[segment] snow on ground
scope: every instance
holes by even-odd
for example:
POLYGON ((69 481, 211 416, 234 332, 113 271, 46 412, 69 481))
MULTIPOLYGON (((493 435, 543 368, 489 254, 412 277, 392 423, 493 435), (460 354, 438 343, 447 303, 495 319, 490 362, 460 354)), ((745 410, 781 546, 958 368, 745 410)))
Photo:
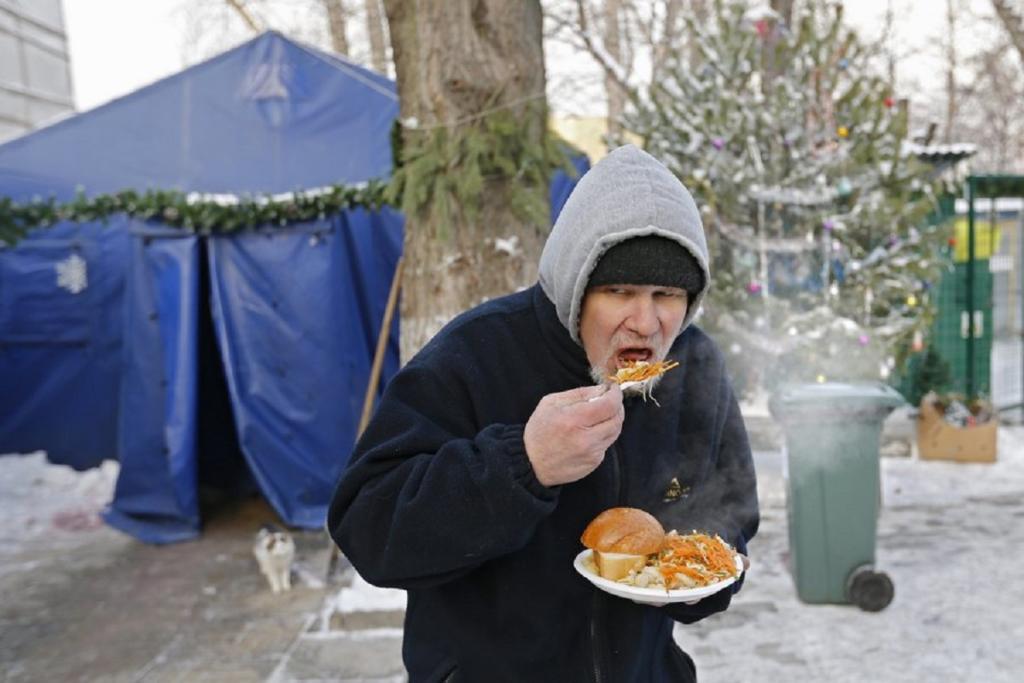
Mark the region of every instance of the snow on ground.
MULTIPOLYGON (((1024 427, 1002 425, 999 432, 998 461, 989 465, 920 460, 916 457, 882 457, 883 506, 879 518, 876 567, 890 575, 896 588, 893 603, 880 613, 868 613, 848 605, 809 605, 799 601, 790 572, 783 453, 775 449, 755 452, 762 506, 762 527, 750 547, 753 564, 745 586, 728 611, 691 626, 676 626, 676 639, 695 658, 704 683, 762 680, 856 682, 867 680, 914 683, 925 680, 1016 681, 1024 667, 1024 627, 1016 608, 1024 602, 1024 583, 1018 579, 1024 555, 1024 427)), ((89 543, 115 545, 131 541, 102 525, 97 515, 112 497, 117 474, 116 462, 83 473, 48 463, 42 453, 0 457, 0 498, 5 508, 0 520, 0 578, 31 570, 34 561, 42 572, 89 543)), ((324 596, 321 612, 307 614, 278 670, 281 679, 400 680, 401 613, 405 604, 405 592, 375 588, 355 575, 351 584, 324 596), (342 614, 341 630, 329 629, 330 614, 342 614)), ((208 663, 215 670, 223 656, 208 663)))
POLYGON ((755 453, 763 509, 761 527, 750 547, 752 565, 745 586, 728 611, 691 626, 676 626, 676 639, 693 655, 704 683, 764 680, 849 683, 873 680, 886 683, 964 680, 1011 683, 1024 671, 1024 654, 1017 645, 1024 640, 1024 624, 1017 613, 1024 602, 1024 584, 1018 577, 1024 554, 1024 427, 1000 426, 997 463, 973 464, 891 457, 882 459, 883 506, 879 515, 875 567, 889 575, 896 587, 893 602, 879 613, 868 613, 848 605, 806 604, 798 599, 790 562, 782 453, 755 453))
POLYGON ((0 574, 30 570, 31 566, 13 561, 30 543, 37 542, 43 537, 54 550, 67 549, 88 541, 92 534, 107 530, 98 514, 112 499, 119 468, 117 462, 105 461, 100 467, 80 472, 66 466, 49 463, 43 451, 25 455, 0 455, 0 498, 3 502, 4 515, 0 515, 0 574))

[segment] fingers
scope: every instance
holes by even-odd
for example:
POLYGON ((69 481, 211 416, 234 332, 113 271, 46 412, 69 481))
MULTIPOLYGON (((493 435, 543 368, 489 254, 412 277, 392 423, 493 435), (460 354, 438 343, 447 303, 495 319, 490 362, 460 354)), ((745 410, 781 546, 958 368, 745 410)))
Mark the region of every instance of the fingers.
POLYGON ((595 385, 591 386, 580 387, 566 391, 552 394, 548 397, 555 405, 566 406, 593 399, 598 399, 608 391, 608 385, 595 385))
POLYGON ((621 432, 624 419, 624 411, 620 409, 620 412, 612 416, 608 419, 594 425, 583 427, 589 438, 597 440, 602 447, 606 448, 612 444, 618 437, 621 432))
POLYGON ((564 406, 562 407, 572 415, 574 420, 578 420, 583 427, 592 427, 603 423, 609 420, 620 419, 624 416, 622 393, 617 384, 604 389, 604 393, 594 396, 584 401, 564 406))

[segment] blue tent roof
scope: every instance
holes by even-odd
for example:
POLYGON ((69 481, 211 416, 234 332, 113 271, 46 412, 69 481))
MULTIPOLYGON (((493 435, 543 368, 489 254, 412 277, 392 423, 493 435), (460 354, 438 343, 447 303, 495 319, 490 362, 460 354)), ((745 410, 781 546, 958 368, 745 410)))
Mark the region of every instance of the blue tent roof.
POLYGON ((332 55, 293 42, 276 32, 268 32, 232 50, 83 114, 74 116, 0 146, 0 193, 21 202, 36 196, 69 199, 80 186, 88 196, 130 189, 173 189, 211 193, 276 193, 389 176, 391 168, 390 127, 399 110, 393 81, 332 55))

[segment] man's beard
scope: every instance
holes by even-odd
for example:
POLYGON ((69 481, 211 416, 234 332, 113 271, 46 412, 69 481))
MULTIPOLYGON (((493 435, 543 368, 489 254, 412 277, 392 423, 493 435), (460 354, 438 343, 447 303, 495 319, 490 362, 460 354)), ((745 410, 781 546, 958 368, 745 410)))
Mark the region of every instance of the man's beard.
MULTIPOLYGON (((617 350, 634 347, 645 347, 651 349, 652 355, 647 361, 651 363, 663 360, 668 351, 668 346, 657 343, 661 335, 638 341, 628 335, 615 335, 609 345, 612 350, 599 366, 591 366, 590 375, 593 382, 598 385, 610 382, 607 367, 615 356, 617 350)), ((661 380, 660 375, 643 382, 637 383, 623 390, 625 396, 636 396, 649 395, 661 380)))

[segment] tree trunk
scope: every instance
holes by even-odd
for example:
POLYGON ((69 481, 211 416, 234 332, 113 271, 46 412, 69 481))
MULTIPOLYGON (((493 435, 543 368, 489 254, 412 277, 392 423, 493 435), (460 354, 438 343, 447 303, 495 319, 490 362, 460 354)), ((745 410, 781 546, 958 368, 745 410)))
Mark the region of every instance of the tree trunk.
MULTIPOLYGON (((605 74, 604 83, 608 110, 606 120, 608 135, 612 140, 617 141, 621 138, 622 130, 622 118, 625 106, 625 94, 617 79, 605 74)), ((621 45, 621 34, 620 19, 621 5, 620 0, 605 0, 604 11, 604 46, 610 57, 618 64, 623 65, 621 45)))
MULTIPOLYGON (((479 122, 485 113, 500 111, 512 114, 521 127, 521 137, 541 146, 546 136, 545 78, 542 45, 542 11, 538 0, 385 0, 403 121, 403 147, 417 136, 433 135, 442 127, 455 138, 479 122)), ((477 303, 531 284, 536 281, 537 263, 547 225, 534 225, 519 216, 509 200, 510 190, 523 182, 508 175, 495 174, 484 179, 476 220, 471 220, 456 206, 445 238, 439 238, 431 228, 429 204, 416 215, 406 215, 405 250, 402 303, 402 358, 407 361, 448 319, 477 303)), ((547 202, 547 186, 528 188, 540 202, 547 202)))
POLYGON ((348 13, 344 5, 344 0, 322 0, 323 5, 327 15, 329 31, 331 39, 333 51, 338 54, 348 56, 349 54, 349 45, 347 35, 347 23, 348 13))
POLYGON ((383 19, 381 11, 380 0, 365 0, 367 31, 370 47, 371 65, 374 71, 384 75, 388 74, 387 59, 387 53, 383 19))

